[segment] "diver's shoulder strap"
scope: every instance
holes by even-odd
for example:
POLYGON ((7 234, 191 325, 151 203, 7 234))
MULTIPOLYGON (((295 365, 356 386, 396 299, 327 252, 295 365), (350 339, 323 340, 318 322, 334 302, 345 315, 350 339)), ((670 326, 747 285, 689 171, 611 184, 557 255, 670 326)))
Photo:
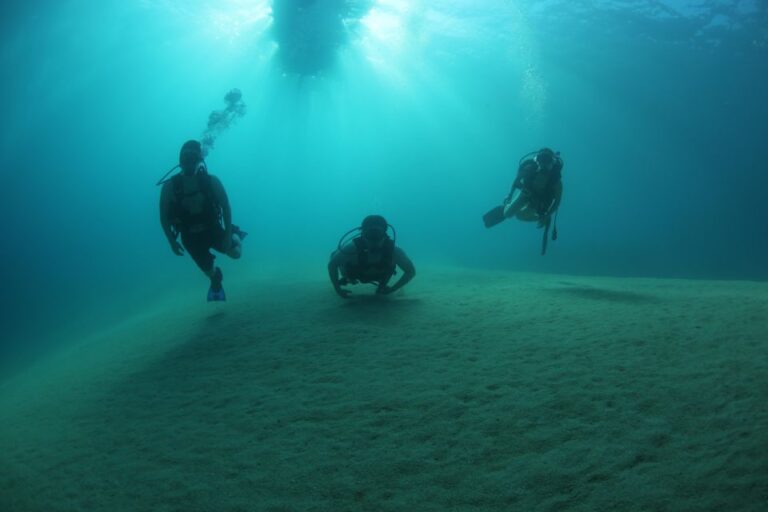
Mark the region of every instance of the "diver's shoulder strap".
POLYGON ((394 260, 394 255, 395 245, 393 240, 389 238, 384 242, 384 246, 382 252, 382 260, 388 263, 392 263, 394 260))
POLYGON ((357 259, 357 264, 361 266, 365 266, 367 264, 368 260, 367 252, 364 247, 362 237, 357 236, 352 241, 356 249, 357 259))
POLYGON ((179 202, 183 199, 184 193, 182 179, 182 174, 177 174, 170 179, 173 192, 174 201, 179 202))

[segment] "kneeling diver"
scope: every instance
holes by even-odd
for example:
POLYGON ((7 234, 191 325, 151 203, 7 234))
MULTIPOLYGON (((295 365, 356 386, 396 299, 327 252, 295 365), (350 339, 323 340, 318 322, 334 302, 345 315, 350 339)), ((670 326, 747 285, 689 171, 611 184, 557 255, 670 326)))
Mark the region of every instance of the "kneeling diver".
POLYGON ((339 242, 337 250, 332 253, 328 268, 329 276, 336 293, 343 298, 348 298, 351 292, 341 286, 349 284, 368 283, 377 285, 376 294, 385 295, 395 292, 412 280, 415 275, 415 268, 412 262, 401 248, 397 247, 395 242, 387 233, 389 229, 394 230, 381 215, 370 215, 363 220, 361 226, 346 233, 339 242), (403 275, 392 287, 387 284, 395 274, 397 266, 403 271, 403 275), (353 234, 359 235, 348 241, 348 237, 353 234))

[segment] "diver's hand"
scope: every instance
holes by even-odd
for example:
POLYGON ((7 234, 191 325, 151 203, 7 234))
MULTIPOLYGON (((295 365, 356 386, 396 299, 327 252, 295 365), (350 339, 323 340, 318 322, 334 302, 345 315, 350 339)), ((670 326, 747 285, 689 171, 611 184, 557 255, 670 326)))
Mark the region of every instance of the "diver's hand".
POLYGON ((170 240, 171 249, 173 253, 179 256, 183 256, 184 252, 184 250, 182 246, 177 240, 173 239, 174 240, 170 240))
POLYGON ((336 293, 342 298, 347 298, 351 295, 351 291, 340 287, 336 288, 335 289, 336 293))

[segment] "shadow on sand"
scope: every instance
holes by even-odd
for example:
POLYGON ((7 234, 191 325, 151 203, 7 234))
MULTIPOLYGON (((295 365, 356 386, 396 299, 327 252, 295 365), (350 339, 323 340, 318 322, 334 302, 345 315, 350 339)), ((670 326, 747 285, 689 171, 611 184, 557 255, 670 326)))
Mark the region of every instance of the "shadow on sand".
POLYGON ((401 324, 411 318, 414 313, 420 310, 423 304, 420 299, 398 296, 384 296, 361 294, 350 297, 342 302, 331 307, 323 308, 322 313, 325 322, 341 323, 352 322, 358 323, 362 322, 377 325, 396 325, 401 324))
POLYGON ((410 308, 422 301, 418 299, 403 297, 396 297, 376 295, 362 295, 353 295, 342 303, 341 307, 346 309, 365 310, 375 309, 376 310, 397 310, 410 308))
MULTIPOLYGON (((244 502, 259 500, 264 488, 276 492, 309 497, 317 486, 335 484, 326 473, 312 469, 286 472, 286 467, 299 468, 291 459, 306 438, 323 457, 334 457, 334 447, 346 439, 344 431, 329 436, 328 420, 347 413, 348 406, 334 405, 325 410, 322 404, 356 390, 345 385, 345 374, 333 365, 349 365, 348 359, 356 356, 361 336, 393 337, 420 312, 422 301, 401 296, 379 297, 361 294, 341 303, 326 291, 247 304, 238 309, 210 312, 185 339, 158 358, 114 385, 92 408, 82 410, 79 420, 86 424, 104 424, 88 443, 100 456, 99 472, 119 475, 122 489, 144 489, 138 498, 120 495, 118 499, 141 500, 134 509, 155 510, 157 503, 176 502, 179 510, 211 510, 222 494, 244 502), (216 492, 207 490, 212 475, 216 484, 216 492), (293 478, 288 484, 284 477, 287 473, 293 478)), ((330 458, 329 464, 343 464, 330 458)))
POLYGON ((553 288, 546 290, 552 294, 569 295, 584 299, 629 304, 648 304, 660 302, 658 298, 652 295, 628 291, 613 290, 609 289, 582 285, 566 282, 561 282, 565 286, 558 288, 553 288))

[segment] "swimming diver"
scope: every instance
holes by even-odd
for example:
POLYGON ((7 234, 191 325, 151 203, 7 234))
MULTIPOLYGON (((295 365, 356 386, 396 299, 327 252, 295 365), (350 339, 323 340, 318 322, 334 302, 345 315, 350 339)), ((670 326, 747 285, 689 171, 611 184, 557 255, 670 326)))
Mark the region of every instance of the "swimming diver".
POLYGON ((528 222, 537 221, 540 228, 545 228, 542 249, 543 255, 546 251, 549 229, 554 214, 555 224, 552 239, 556 240, 557 236, 556 217, 561 201, 563 188, 561 177, 561 172, 564 164, 560 155, 549 148, 542 148, 541 150, 527 154, 520 161, 516 178, 509 193, 503 201, 503 204, 492 209, 483 216, 484 223, 487 228, 494 226, 509 218, 515 217, 520 220, 528 222), (520 191, 517 197, 513 199, 516 190, 520 191))
POLYGON ((160 200, 160 219, 162 228, 174 254, 181 256, 185 249, 210 280, 210 287, 208 293, 208 301, 224 301, 226 297, 222 285, 223 275, 220 267, 214 267, 215 256, 209 252, 211 248, 234 259, 240 258, 242 253, 242 240, 247 234, 231 223, 231 210, 228 198, 224 188, 219 179, 212 175, 208 174, 200 141, 191 140, 184 143, 180 151, 178 168, 182 171, 168 180, 162 179, 158 184, 163 184, 160 200), (181 244, 177 239, 181 234, 181 244))

